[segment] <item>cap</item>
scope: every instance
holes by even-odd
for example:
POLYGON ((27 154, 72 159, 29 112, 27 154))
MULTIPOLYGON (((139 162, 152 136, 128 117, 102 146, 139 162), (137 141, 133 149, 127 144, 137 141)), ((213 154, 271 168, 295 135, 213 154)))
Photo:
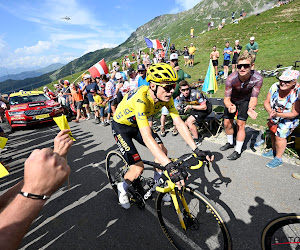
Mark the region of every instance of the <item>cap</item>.
POLYGON ((118 71, 115 75, 115 78, 118 80, 122 78, 122 74, 119 72, 118 71))
POLYGON ((94 89, 92 89, 88 92, 92 93, 96 93, 94 89))
POLYGON ((87 74, 85 75, 84 75, 83 79, 87 79, 91 78, 91 75, 87 74))
POLYGON ((138 64, 137 70, 140 71, 146 70, 145 65, 144 64, 140 64, 139 66, 138 64))
POLYGON ((134 72, 134 69, 131 67, 129 67, 127 71, 128 76, 129 75, 134 72))
POLYGON ((235 43, 239 43, 239 40, 236 40, 235 43))
POLYGON ((69 82, 70 81, 66 80, 65 79, 64 84, 69 84, 69 82))
POLYGON ((184 48, 187 48, 187 46, 184 46, 184 48))
POLYGON ((58 84, 54 84, 54 86, 56 89, 59 85, 58 84))
POLYGON ((190 44, 193 45, 193 43, 190 44))
POLYGON ((103 84, 99 87, 104 88, 105 88, 105 85, 103 84))
POLYGON ((43 90, 47 90, 48 88, 49 87, 45 86, 44 85, 43 90))
POLYGON ((178 59, 178 54, 176 53, 172 53, 170 56, 170 60, 174 60, 178 59))
POLYGON ((114 61, 112 64, 113 67, 118 65, 118 62, 114 61))
POLYGON ((298 70, 285 70, 279 78, 279 80, 286 81, 290 81, 298 79, 299 75, 300 74, 298 70))
POLYGON ((252 36, 251 38, 250 36, 250 41, 254 41, 255 39, 256 38, 252 36))

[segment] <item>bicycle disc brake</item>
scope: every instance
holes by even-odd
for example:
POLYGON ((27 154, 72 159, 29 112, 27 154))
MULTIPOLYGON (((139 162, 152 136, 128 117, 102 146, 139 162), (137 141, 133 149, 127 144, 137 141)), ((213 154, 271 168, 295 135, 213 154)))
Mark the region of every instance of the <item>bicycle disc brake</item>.
POLYGON ((184 210, 183 216, 184 222, 187 228, 191 230, 195 231, 199 229, 199 221, 190 214, 189 214, 185 211, 184 210))

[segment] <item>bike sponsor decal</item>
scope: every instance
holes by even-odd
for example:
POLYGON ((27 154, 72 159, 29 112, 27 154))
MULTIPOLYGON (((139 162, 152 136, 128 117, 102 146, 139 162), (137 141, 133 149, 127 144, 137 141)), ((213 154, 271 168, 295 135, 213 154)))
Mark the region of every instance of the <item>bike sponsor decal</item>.
POLYGON ((138 119, 142 120, 146 120, 147 118, 146 114, 144 113, 146 112, 138 112, 138 119))
POLYGON ((116 119, 121 119, 119 118, 123 117, 122 112, 120 112, 116 115, 116 119))
POLYGON ((122 112, 126 115, 132 112, 132 111, 127 108, 122 112))

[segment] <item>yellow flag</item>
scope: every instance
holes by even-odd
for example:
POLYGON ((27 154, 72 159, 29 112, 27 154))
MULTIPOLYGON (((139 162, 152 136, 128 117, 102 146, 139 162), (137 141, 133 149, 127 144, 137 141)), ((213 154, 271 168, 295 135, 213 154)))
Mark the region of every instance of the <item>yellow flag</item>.
MULTIPOLYGON (((62 115, 58 117, 54 117, 53 119, 61 130, 70 129, 68 122, 65 115, 62 115)), ((70 138, 74 141, 76 141, 72 135, 71 131, 68 133, 70 138)))
POLYGON ((6 144, 8 139, 4 137, 0 137, 0 148, 3 149, 4 148, 6 144))
POLYGON ((0 163, 0 178, 7 176, 9 173, 5 167, 0 163))

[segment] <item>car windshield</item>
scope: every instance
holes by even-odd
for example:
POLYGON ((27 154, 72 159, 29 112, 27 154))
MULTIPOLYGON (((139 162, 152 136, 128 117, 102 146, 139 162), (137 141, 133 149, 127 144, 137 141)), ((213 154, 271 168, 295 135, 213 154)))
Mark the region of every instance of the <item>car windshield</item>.
POLYGON ((35 102, 39 102, 49 100, 51 99, 46 95, 44 94, 38 94, 40 95, 36 95, 20 96, 14 96, 9 98, 9 101, 11 105, 22 104, 22 103, 35 102))

